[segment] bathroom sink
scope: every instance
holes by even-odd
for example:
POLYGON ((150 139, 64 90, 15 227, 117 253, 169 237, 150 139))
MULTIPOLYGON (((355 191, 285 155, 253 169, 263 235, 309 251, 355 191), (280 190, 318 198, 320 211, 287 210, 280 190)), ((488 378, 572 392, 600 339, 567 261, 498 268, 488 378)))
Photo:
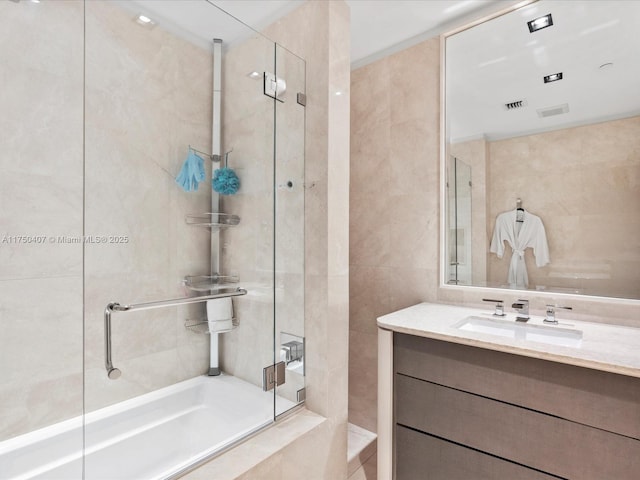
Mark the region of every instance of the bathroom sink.
POLYGON ((580 346, 582 338, 582 331, 554 326, 539 325, 524 323, 518 323, 513 320, 507 320, 495 318, 475 316, 470 316, 453 325, 454 328, 461 330, 488 334, 503 337, 561 346, 576 347, 580 346))

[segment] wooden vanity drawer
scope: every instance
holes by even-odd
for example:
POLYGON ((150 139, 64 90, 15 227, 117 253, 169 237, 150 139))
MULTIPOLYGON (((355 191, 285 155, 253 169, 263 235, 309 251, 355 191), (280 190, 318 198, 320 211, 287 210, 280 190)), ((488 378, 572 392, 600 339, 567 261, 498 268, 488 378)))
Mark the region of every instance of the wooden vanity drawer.
POLYGON ((522 406, 609 431, 640 439, 640 378, 631 377, 538 359, 408 335, 395 333, 394 338, 394 371, 403 374, 522 406))
POLYGON ((499 401, 402 375, 395 374, 395 413, 396 423, 514 462, 557 476, 579 480, 637 480, 640 469, 640 441, 499 401))
POLYGON ((427 478, 431 480, 494 480, 498 479, 521 480, 550 480, 559 478, 485 454, 472 449, 436 438, 398 425, 396 431, 396 443, 397 459, 396 480, 413 480, 427 478))

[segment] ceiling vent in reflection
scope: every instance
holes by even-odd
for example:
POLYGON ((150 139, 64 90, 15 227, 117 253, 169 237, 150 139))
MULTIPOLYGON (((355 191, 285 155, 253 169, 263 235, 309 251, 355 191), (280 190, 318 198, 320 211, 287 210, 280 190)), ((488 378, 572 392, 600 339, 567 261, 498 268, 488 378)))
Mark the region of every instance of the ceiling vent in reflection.
POLYGON ((514 102, 505 103, 504 106, 506 110, 510 110, 519 109, 527 106, 528 104, 525 98, 521 100, 513 101, 514 102))
POLYGON ((542 118, 563 114, 569 112, 569 105, 565 103, 565 104, 558 105, 550 107, 543 108, 537 110, 538 116, 542 118))

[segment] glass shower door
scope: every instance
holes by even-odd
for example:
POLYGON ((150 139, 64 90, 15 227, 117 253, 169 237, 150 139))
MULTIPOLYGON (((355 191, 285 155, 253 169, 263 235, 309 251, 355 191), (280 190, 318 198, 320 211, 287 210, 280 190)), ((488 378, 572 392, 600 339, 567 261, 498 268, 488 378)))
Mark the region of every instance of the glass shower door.
POLYGON ((275 105, 277 130, 274 169, 275 187, 275 270, 274 274, 275 296, 275 362, 282 365, 280 371, 284 376, 276 387, 275 413, 279 416, 305 400, 305 356, 306 344, 304 319, 305 307, 305 240, 304 229, 305 189, 305 168, 304 141, 306 97, 305 61, 280 45, 276 45, 276 72, 282 91, 275 105))
POLYGON ((274 420, 273 393, 262 389, 263 366, 273 363, 273 203, 274 99, 264 95, 262 72, 274 72, 274 44, 205 1, 155 1, 133 2, 90 1, 86 3, 85 170, 85 230, 90 241, 85 243, 85 479, 167 478, 178 474, 190 465, 221 450, 274 420), (220 194, 212 189, 212 177, 226 166, 240 179, 239 191, 220 194), (108 377, 105 362, 122 373, 108 377), (175 182, 185 164, 187 181, 175 182), (105 350, 107 337, 110 341, 109 356, 105 350), (194 299, 194 303, 182 303, 184 298, 194 299))

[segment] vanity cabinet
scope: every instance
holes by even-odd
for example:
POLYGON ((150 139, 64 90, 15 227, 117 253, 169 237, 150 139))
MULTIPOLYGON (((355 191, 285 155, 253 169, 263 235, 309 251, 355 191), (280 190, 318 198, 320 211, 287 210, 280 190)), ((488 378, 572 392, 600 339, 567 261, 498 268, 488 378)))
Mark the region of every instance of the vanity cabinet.
POLYGON ((463 480, 540 479, 563 478, 581 480, 637 480, 640 476, 640 379, 586 368, 395 332, 393 336, 394 467, 396 480, 463 480))

